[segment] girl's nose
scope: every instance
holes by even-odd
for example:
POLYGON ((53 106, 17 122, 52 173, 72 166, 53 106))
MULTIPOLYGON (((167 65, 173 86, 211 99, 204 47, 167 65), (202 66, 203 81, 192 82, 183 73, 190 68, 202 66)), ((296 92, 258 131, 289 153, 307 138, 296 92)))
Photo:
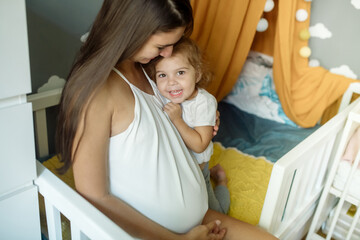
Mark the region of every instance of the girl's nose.
POLYGON ((165 57, 170 57, 172 55, 173 47, 174 46, 169 46, 165 47, 165 48, 161 50, 160 54, 161 56, 167 58, 165 57))
POLYGON ((168 79, 168 85, 173 86, 171 85, 176 85, 176 82, 173 76, 169 76, 168 79))

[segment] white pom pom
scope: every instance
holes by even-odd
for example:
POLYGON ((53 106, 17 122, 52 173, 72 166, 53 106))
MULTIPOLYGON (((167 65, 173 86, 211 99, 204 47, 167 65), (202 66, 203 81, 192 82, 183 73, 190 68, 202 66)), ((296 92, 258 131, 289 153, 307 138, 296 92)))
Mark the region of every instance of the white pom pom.
POLYGON ((265 32, 263 31, 267 30, 268 26, 268 22, 265 18, 261 18, 258 23, 256 30, 259 32, 265 32))
POLYGON ((309 66, 312 67, 316 67, 320 66, 320 64, 319 60, 315 59, 311 59, 308 63, 309 66))
POLYGON ((89 32, 87 32, 80 37, 80 41, 83 43, 85 43, 89 35, 89 32))
POLYGON ((308 14, 306 10, 304 9, 299 9, 298 11, 297 9, 296 16, 296 20, 300 22, 301 22, 305 21, 308 17, 308 14))
POLYGON ((300 56, 305 57, 303 58, 308 58, 311 54, 311 49, 307 46, 305 46, 301 48, 299 52, 300 56))
POLYGON ((272 0, 267 0, 265 4, 264 11, 265 12, 270 12, 274 7, 274 1, 272 0))

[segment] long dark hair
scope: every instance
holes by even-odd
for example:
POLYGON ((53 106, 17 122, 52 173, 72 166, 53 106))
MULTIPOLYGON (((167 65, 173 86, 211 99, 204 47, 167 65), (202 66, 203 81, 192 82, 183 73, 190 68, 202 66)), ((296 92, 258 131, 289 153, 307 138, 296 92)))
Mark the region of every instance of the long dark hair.
POLYGON ((157 32, 167 32, 179 27, 185 26, 185 35, 190 35, 193 28, 193 20, 192 9, 189 0, 104 0, 103 4, 91 28, 88 38, 81 48, 79 53, 71 70, 61 98, 58 119, 56 138, 56 144, 57 150, 60 155, 60 160, 64 164, 58 171, 64 174, 71 165, 73 154, 76 154, 76 150, 77 146, 73 146, 74 142, 74 138, 79 124, 80 115, 84 111, 92 96, 104 85, 111 71, 112 67, 135 54, 152 35, 157 32))

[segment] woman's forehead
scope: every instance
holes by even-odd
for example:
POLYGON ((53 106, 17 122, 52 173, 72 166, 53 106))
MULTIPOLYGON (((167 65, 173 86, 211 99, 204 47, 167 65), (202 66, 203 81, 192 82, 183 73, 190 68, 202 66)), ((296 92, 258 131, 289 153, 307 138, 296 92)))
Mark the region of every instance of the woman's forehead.
POLYGON ((177 28, 168 32, 158 32, 154 34, 150 37, 149 42, 152 42, 156 44, 165 46, 166 45, 174 45, 177 41, 181 40, 180 39, 183 35, 185 28, 186 27, 181 27, 177 28))
POLYGON ((156 67, 157 69, 161 69, 161 68, 165 70, 169 65, 170 63, 172 66, 176 66, 176 68, 182 68, 186 67, 187 68, 192 67, 192 66, 188 60, 188 59, 184 54, 179 52, 179 53, 172 54, 170 57, 163 58, 156 63, 156 67))

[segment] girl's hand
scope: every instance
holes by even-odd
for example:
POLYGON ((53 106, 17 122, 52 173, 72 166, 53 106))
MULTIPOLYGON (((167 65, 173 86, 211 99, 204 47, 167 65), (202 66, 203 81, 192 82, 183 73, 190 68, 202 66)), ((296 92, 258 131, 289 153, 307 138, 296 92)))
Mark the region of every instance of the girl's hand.
POLYGON ((216 135, 219 129, 220 121, 220 113, 217 109, 216 114, 216 121, 215 125, 213 129, 213 136, 217 136, 216 135))
POLYGON ((209 223, 205 225, 200 225, 196 227, 195 227, 186 234, 184 235, 186 240, 221 240, 225 237, 226 229, 222 228, 220 228, 220 222, 221 221, 217 220, 209 223))
POLYGON ((164 106, 164 110, 167 114, 172 122, 176 121, 177 119, 181 119, 182 117, 182 112, 181 105, 179 104, 170 102, 164 106))

